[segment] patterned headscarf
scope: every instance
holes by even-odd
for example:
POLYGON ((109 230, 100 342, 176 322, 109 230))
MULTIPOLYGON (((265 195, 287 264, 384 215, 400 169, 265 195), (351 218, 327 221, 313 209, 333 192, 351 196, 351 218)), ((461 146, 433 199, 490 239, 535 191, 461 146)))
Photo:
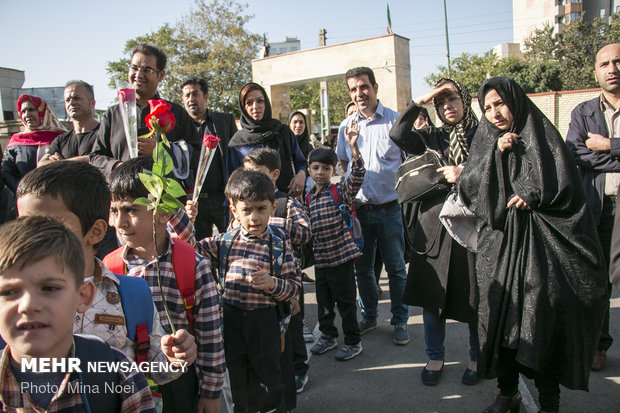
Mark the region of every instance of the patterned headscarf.
POLYGON ((44 100, 37 96, 22 94, 17 101, 17 107, 20 119, 29 131, 30 129, 23 120, 22 117, 21 108, 25 101, 30 101, 37 109, 41 122, 40 126, 32 129, 39 130, 54 130, 67 131, 61 125, 57 118, 44 100))
POLYGON ((478 125, 478 120, 471 108, 471 97, 466 88, 462 83, 455 79, 447 77, 439 79, 435 86, 436 87, 443 83, 449 82, 454 85, 463 102, 463 119, 455 125, 450 125, 442 118, 438 109, 438 99, 433 97, 433 102, 437 115, 444 124, 442 129, 450 135, 450 164, 458 165, 466 161, 469 155, 469 146, 467 142, 466 135, 469 131, 478 125))

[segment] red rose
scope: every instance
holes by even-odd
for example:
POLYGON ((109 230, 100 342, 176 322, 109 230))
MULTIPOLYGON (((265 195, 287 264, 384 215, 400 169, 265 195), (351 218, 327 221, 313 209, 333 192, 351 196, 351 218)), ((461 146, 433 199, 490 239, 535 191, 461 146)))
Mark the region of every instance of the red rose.
POLYGON ((210 149, 214 149, 217 145, 220 140, 220 139, 213 135, 204 135, 203 138, 203 144, 206 148, 210 149))
POLYGON ((125 89, 120 89, 118 92, 118 96, 120 103, 124 103, 131 100, 135 101, 135 89, 131 88, 123 88, 125 89))
POLYGON ((153 99, 148 101, 150 108, 150 112, 145 119, 147 126, 152 129, 156 129, 164 133, 170 132, 175 126, 175 115, 170 111, 171 105, 164 100, 153 99))

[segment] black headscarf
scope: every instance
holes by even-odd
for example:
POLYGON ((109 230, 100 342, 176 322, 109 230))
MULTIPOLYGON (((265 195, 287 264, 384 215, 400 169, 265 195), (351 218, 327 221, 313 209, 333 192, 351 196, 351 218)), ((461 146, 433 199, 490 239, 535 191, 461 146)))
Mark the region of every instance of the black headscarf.
POLYGON ((228 147, 236 147, 250 145, 262 144, 272 139, 277 132, 283 125, 279 120, 272 118, 272 108, 268 97, 263 87, 252 82, 245 85, 241 90, 239 96, 239 103, 241 111, 240 122, 242 129, 236 132, 230 142, 228 147), (265 111, 261 120, 255 120, 249 115, 245 109, 244 101, 246 96, 252 90, 258 90, 262 93, 265 100, 265 111), (243 94, 244 89, 251 84, 253 88, 243 94))
POLYGON ((507 372, 499 356, 501 347, 516 350, 516 362, 526 368, 558 379, 561 384, 572 389, 587 389, 590 370, 608 300, 605 264, 592 215, 587 205, 578 170, 559 132, 513 80, 505 77, 496 77, 485 82, 479 90, 479 104, 484 108, 484 97, 489 90, 495 89, 514 117, 510 130, 519 136, 518 142, 503 153, 498 150, 497 139, 506 133, 484 118, 478 127, 471 146, 470 156, 458 181, 459 193, 462 200, 482 221, 476 258, 476 274, 479 291, 479 326, 480 352, 477 370, 488 379, 507 372), (519 211, 514 206, 507 208, 507 203, 516 193, 532 209, 519 211))
POLYGON ((455 125, 452 125, 442 118, 438 109, 438 101, 437 97, 433 98, 433 102, 437 115, 444 124, 442 128, 450 137, 450 157, 451 163, 457 165, 467 161, 469 154, 469 146, 467 142, 466 133, 478 126, 478 120, 471 108, 471 97, 465 86, 457 80, 449 77, 445 77, 438 80, 435 87, 443 83, 450 82, 455 86, 462 100, 464 114, 462 120, 455 125), (452 147, 458 145, 458 151, 452 147), (459 155, 455 156, 456 151, 459 155))
POLYGON ((301 135, 295 135, 301 150, 305 158, 307 159, 309 154, 313 149, 310 142, 308 131, 308 125, 306 116, 302 112, 298 111, 294 111, 288 116, 287 124, 290 128, 291 121, 293 117, 298 114, 303 117, 305 126, 304 130, 301 135))

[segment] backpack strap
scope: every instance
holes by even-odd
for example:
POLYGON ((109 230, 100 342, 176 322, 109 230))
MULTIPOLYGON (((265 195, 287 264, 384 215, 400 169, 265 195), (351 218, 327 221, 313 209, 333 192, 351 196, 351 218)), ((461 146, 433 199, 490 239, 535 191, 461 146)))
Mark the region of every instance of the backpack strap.
POLYGON ((127 271, 126 265, 122 257, 123 249, 124 251, 125 246, 121 246, 108 254, 104 257, 102 261, 105 267, 109 269, 112 273, 126 275, 127 271))
POLYGON ((234 242, 238 235, 241 227, 237 227, 228 232, 224 233, 221 237, 218 243, 218 270, 220 278, 218 282, 219 283, 220 293, 223 294, 225 286, 225 281, 226 273, 228 268, 230 251, 234 242))
POLYGON ((180 294, 183 300, 189 325, 189 330, 190 334, 194 335, 194 319, 193 308, 195 304, 195 265, 196 261, 194 248, 191 244, 178 240, 174 241, 172 249, 172 261, 175 277, 180 294))
POLYGON ((116 274, 120 284, 118 289, 123 309, 128 336, 135 344, 136 361, 140 363, 148 361, 148 352, 150 348, 150 340, 149 336, 153 328, 153 300, 150 288, 146 280, 139 277, 134 277, 116 274))
POLYGON ((332 183, 329 187, 330 194, 334 203, 339 210, 342 216, 346 226, 349 231, 352 229, 352 221, 351 217, 347 211, 343 204, 338 190, 336 185, 332 183))
POLYGON ((308 207, 309 210, 310 208, 310 203, 311 197, 311 193, 307 193, 305 198, 307 207, 308 207))
MULTIPOLYGON (((81 384, 86 389, 93 388, 104 389, 106 384, 110 385, 121 384, 118 373, 102 371, 103 372, 89 372, 86 367, 88 362, 115 362, 116 358, 112 349, 106 342, 99 338, 94 336, 82 336, 75 333, 74 337, 76 357, 80 359, 80 364, 82 367, 82 373, 77 373, 81 384)), ((119 393, 110 394, 104 391, 98 392, 90 392, 82 393, 82 399, 88 412, 95 413, 100 413, 119 412, 121 408, 121 401, 119 393)))
POLYGON ((271 225, 268 226, 269 234, 269 240, 270 262, 270 275, 275 277, 279 276, 282 268, 285 250, 285 244, 283 240, 279 236, 275 235, 273 229, 271 225))

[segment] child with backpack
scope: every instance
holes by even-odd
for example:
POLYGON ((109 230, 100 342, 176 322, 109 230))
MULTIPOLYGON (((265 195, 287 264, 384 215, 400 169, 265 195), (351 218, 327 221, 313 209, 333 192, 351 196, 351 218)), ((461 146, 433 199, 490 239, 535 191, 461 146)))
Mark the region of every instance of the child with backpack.
MULTIPOLYGON (((193 336, 186 330, 178 330, 174 336, 166 335, 159 320, 148 284, 143 280, 112 273, 96 257, 97 250, 106 232, 110 207, 110 192, 105 178, 98 169, 86 163, 70 161, 58 161, 37 168, 26 175, 20 182, 17 189, 17 203, 20 217, 39 215, 48 216, 63 222, 80 240, 85 264, 84 278, 92 280, 95 286, 95 296, 92 304, 81 314, 76 314, 73 333, 98 336, 111 346, 125 353, 127 357, 138 362, 149 361, 166 363, 180 361, 192 364, 196 357, 196 345, 193 336)), ((180 377, 181 371, 150 372, 149 376, 156 384, 163 384, 180 377)))
POLYGON ((322 354, 336 347, 338 332, 334 324, 335 313, 333 306, 337 305, 342 321, 342 328, 345 336, 344 343, 335 356, 338 361, 350 360, 362 352, 359 327, 357 322, 356 287, 354 268, 354 260, 363 254, 352 233, 353 219, 352 202, 363 183, 365 172, 363 161, 357 144, 358 134, 356 128, 349 128, 346 138, 352 153, 351 171, 349 176, 336 184, 331 183, 337 163, 336 152, 327 148, 318 148, 309 153, 308 164, 309 173, 315 184, 306 197, 306 202, 311 222, 314 244, 316 290, 319 326, 321 337, 309 350, 314 354, 322 354))
POLYGON ((0 227, 0 334, 7 343, 0 357, 0 411, 23 412, 39 411, 54 412, 131 413, 155 413, 155 408, 144 374, 135 370, 112 372, 92 372, 87 369, 88 362, 128 363, 126 356, 96 337, 82 337, 71 334, 76 313, 83 313, 93 299, 95 289, 92 282, 84 282, 84 259, 79 239, 64 225, 48 217, 34 216, 12 221, 0 227), (57 364, 47 372, 37 371, 37 363, 42 358, 57 364), (71 360, 78 361, 79 372, 69 367, 71 360), (34 363, 35 368, 22 365, 25 360, 34 363), (106 383, 113 386, 114 391, 106 391, 106 383))
POLYGON ((270 218, 276 207, 274 185, 270 178, 260 171, 240 169, 231 174, 225 189, 225 193, 230 203, 230 209, 239 226, 226 233, 203 239, 196 244, 196 249, 210 258, 213 266, 218 268, 220 285, 222 292, 225 353, 235 411, 247 411, 249 401, 258 401, 259 411, 283 410, 284 387, 282 381, 280 363, 283 337, 281 329, 289 315, 282 311, 284 303, 298 296, 301 283, 291 245, 286 233, 280 227, 269 224, 270 218))
POLYGON ((137 198, 148 197, 148 192, 137 174, 153 168, 153 159, 148 156, 140 156, 123 163, 114 169, 109 176, 109 181, 112 198, 110 213, 110 221, 126 245, 122 247, 121 254, 127 274, 145 279, 150 286, 162 326, 169 335, 173 328, 189 330, 194 336, 197 344, 197 357, 195 366, 177 380, 159 387, 164 404, 164 411, 190 412, 197 411, 218 412, 220 405, 220 395, 224 380, 225 365, 220 325, 219 300, 216 286, 211 273, 209 260, 194 252, 192 246, 169 237, 166 229, 170 214, 149 210, 146 206, 133 204, 137 198), (190 287, 185 287, 179 273, 185 273, 184 264, 193 267, 194 281, 190 287), (180 263, 175 257, 181 257, 180 263))

